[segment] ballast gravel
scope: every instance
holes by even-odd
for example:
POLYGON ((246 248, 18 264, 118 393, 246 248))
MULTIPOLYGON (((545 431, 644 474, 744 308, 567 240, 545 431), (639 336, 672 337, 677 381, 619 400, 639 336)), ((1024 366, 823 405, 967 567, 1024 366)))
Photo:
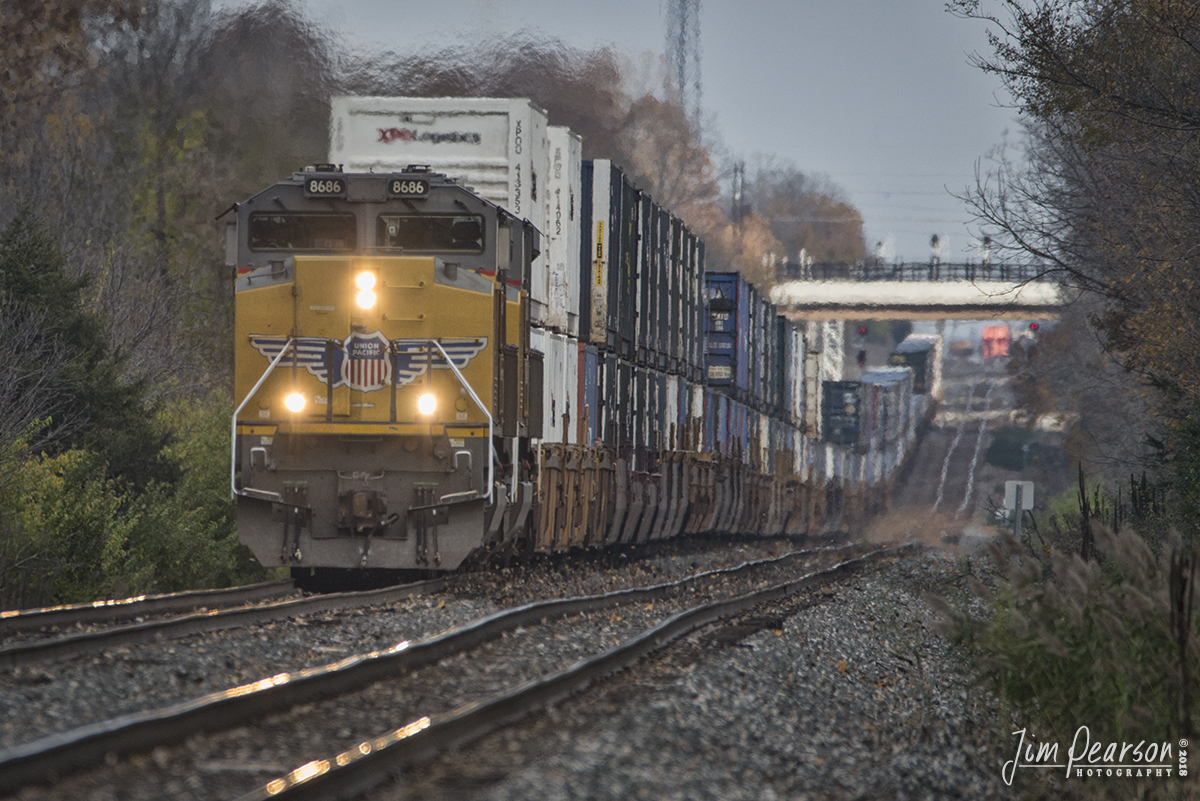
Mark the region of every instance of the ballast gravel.
POLYGON ((667 617, 717 596, 728 597, 742 594, 753 587, 776 583, 837 561, 837 554, 822 553, 809 560, 757 568, 751 572, 705 577, 667 599, 631 603, 517 629, 470 652, 459 654, 417 671, 373 684, 355 693, 297 707, 244 726, 210 735, 195 735, 180 747, 165 747, 113 761, 109 766, 68 777, 50 789, 27 787, 21 797, 32 799, 156 799, 165 796, 204 799, 235 798, 307 761, 333 755, 396 726, 507 692, 527 681, 564 669, 580 659, 613 646, 667 617))
POLYGON ((751 612, 747 619, 703 630, 590 691, 411 772, 369 795, 373 801, 412 799, 970 799, 1015 797, 1001 779, 1002 756, 989 738, 993 720, 980 720, 943 641, 931 633, 932 614, 921 593, 941 591, 956 567, 953 558, 929 553, 887 564, 854 579, 751 612))
POLYGON ((63 662, 0 670, 0 749, 104 719, 163 706, 287 672, 328 664, 344 657, 383 648, 443 631, 504 608, 542 599, 585 595, 667 582, 690 575, 778 555, 796 548, 790 541, 729 542, 699 539, 609 554, 606 560, 580 557, 539 562, 455 576, 451 590, 432 596, 420 596, 386 605, 297 617, 267 624, 109 650, 63 662))
POLYGON ((387 647, 464 623, 495 611, 495 606, 483 599, 449 599, 439 596, 422 596, 383 606, 311 615, 247 628, 196 635, 171 641, 127 647, 58 664, 36 665, 0 672, 0 747, 8 747, 46 735, 130 712, 151 709, 233 687, 279 673, 324 665, 353 654, 387 647))

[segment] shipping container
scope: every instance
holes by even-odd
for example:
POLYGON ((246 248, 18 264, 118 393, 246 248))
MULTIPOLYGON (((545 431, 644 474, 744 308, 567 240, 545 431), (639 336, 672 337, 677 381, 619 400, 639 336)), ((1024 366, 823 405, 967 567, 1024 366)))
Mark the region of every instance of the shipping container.
POLYGON ((734 397, 748 398, 751 379, 751 285, 736 273, 707 273, 706 278, 707 357, 706 366, 708 384, 734 397))
POLYGON ((787 362, 787 379, 786 384, 788 393, 787 406, 788 419, 792 425, 803 428, 805 412, 805 341, 802 327, 792 324, 790 331, 790 344, 787 362))
POLYGON ((599 366, 596 347, 581 342, 576 344, 578 349, 578 406, 576 414, 582 433, 581 444, 594 445, 600 437, 600 410, 598 402, 600 398, 599 385, 599 366))
POLYGON ((548 126, 549 162, 546 196, 547 205, 545 235, 542 240, 548 272, 546 327, 579 337, 580 248, 581 208, 581 138, 563 126, 548 126))
POLYGON ((542 439, 547 442, 573 444, 578 443, 577 404, 580 377, 578 371, 578 344, 564 335, 533 328, 530 333, 530 346, 544 354, 543 365, 543 428, 542 439))
POLYGON ((823 411, 822 440, 826 443, 843 446, 854 446, 859 442, 860 412, 860 383, 856 381, 826 381, 822 383, 823 399, 822 407, 823 411))
POLYGON ((582 191, 590 196, 588 227, 581 232, 590 265, 588 315, 590 319, 588 337, 592 343, 616 352, 624 358, 631 359, 636 357, 637 270, 640 249, 638 245, 641 193, 621 169, 607 159, 585 160, 582 167, 582 191))
POLYGON ((878 391, 882 408, 881 419, 877 422, 873 421, 872 428, 880 431, 884 442, 893 443, 906 439, 909 423, 908 419, 914 372, 906 366, 877 368, 865 371, 860 379, 864 387, 870 387, 878 391))
MULTIPOLYGON (((549 169, 549 145, 546 112, 525 99, 380 97, 334 96, 331 101, 330 162, 341 166, 345 172, 399 172, 412 165, 423 165, 468 186, 483 197, 498 204, 520 219, 528 220, 540 232, 546 232, 545 186, 549 169)), ((529 290, 531 321, 543 325, 547 318, 549 274, 544 253, 532 263, 529 276, 519 276, 529 290)))
POLYGON ((912 334, 900 343, 889 357, 889 364, 896 366, 907 366, 913 369, 913 393, 918 394, 929 394, 935 398, 940 398, 942 393, 942 339, 939 335, 912 334))

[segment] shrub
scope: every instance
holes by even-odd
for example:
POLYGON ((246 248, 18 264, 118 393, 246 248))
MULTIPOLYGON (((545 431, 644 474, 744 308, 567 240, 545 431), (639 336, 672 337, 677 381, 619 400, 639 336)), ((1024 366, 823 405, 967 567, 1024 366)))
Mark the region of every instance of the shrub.
POLYGON ((75 602, 138 591, 145 580, 127 558, 127 543, 139 520, 126 509, 127 498, 118 483, 108 477, 103 463, 92 452, 72 450, 53 456, 43 455, 25 459, 19 471, 13 474, 0 501, 0 591, 7 605, 25 606, 75 602))
POLYGON ((174 434, 174 442, 165 449, 165 457, 180 466, 180 480, 173 485, 155 484, 139 500, 138 525, 132 536, 132 547, 138 561, 148 566, 155 591, 166 592, 203 587, 216 587, 262 580, 270 576, 239 541, 236 528, 236 510, 229 491, 230 439, 229 423, 233 407, 223 393, 215 392, 203 400, 181 400, 161 410, 157 423, 174 434))
POLYGON ((131 483, 110 477, 103 459, 93 452, 75 449, 56 455, 31 456, 15 445, 0 452, 0 532, 0 598, 6 608, 91 601, 100 598, 147 592, 169 592, 258 581, 274 575, 260 566, 237 538, 235 507, 228 494, 230 403, 221 393, 203 399, 178 401, 161 411, 156 422, 160 430, 172 432, 174 441, 164 449, 163 458, 179 464, 179 479, 174 483, 152 482, 139 492, 131 483))
POLYGON ((1097 547, 1103 560, 1088 561, 1053 548, 1046 559, 1007 536, 991 547, 990 562, 994 569, 989 586, 972 576, 968 581, 985 605, 978 611, 956 610, 937 599, 956 642, 967 650, 975 678, 992 692, 1022 725, 1038 722, 1050 730, 1043 734, 1068 741, 1079 725, 1089 725, 1093 739, 1165 741, 1181 734, 1188 736, 1200 715, 1196 686, 1200 673, 1200 616, 1194 615, 1197 605, 1195 551, 1174 532, 1165 537, 1157 555, 1140 535, 1128 528, 1116 535, 1102 526, 1095 526, 1097 547))

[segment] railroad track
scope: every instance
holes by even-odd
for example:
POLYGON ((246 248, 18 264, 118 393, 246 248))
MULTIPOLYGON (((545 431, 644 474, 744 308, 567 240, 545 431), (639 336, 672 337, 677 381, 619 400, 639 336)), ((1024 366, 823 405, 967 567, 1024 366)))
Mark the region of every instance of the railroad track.
MULTIPOLYGON (((208 770, 205 786, 214 789, 213 764, 261 773, 270 765, 252 759, 254 750, 244 740, 298 740, 305 726, 336 726, 348 693, 368 694, 356 700, 370 710, 388 708, 390 696, 406 688, 395 686, 397 676, 407 688, 420 668, 433 666, 430 698, 442 698, 437 687, 469 665, 464 656, 486 645, 509 652, 500 677, 486 691, 487 699, 467 695, 471 703, 412 716, 408 724, 379 737, 383 724, 358 721, 375 727, 375 735, 359 741, 357 747, 322 760, 306 760, 304 766, 252 792, 248 797, 280 797, 280 793, 322 798, 328 787, 368 786, 410 760, 474 738, 633 661, 694 628, 854 570, 863 560, 852 560, 798 579, 781 575, 802 560, 831 560, 845 549, 821 549, 702 574, 677 582, 595 596, 536 603, 501 612, 435 637, 344 660, 327 667, 278 676, 157 711, 126 716, 24 744, 0 753, 0 788, 13 789, 121 753, 153 750, 151 762, 170 765, 169 776, 192 775, 208 770), (618 634, 623 643, 581 660, 568 648, 551 674, 513 691, 522 670, 519 657, 527 650, 543 649, 570 635, 612 634, 604 616, 611 622, 627 615, 629 622, 618 634), (203 731, 227 731, 225 744, 213 750, 191 739, 187 751, 209 753, 208 762, 188 770, 174 761, 185 757, 167 752, 162 746, 203 731), (736 578, 769 583, 750 592, 732 592, 709 585, 736 578), (253 719, 261 721, 252 731, 227 732, 253 719), (704 593, 725 596, 697 604, 693 599, 704 593), (529 626, 544 632, 538 642, 527 638, 529 626), (559 621, 558 628, 534 625, 537 621, 559 621)), ((83 786, 71 786, 62 797, 89 792, 83 786)), ((132 774, 116 769, 123 789, 132 774)), ((227 784, 246 788, 244 775, 227 784)), ((475 658, 475 668, 492 665, 485 659, 475 658)), ((304 753, 303 743, 285 753, 304 753)), ((356 735, 350 726, 341 737, 356 735)))
POLYGON ((286 595, 294 591, 293 583, 289 580, 261 583, 230 588, 155 595, 143 595, 126 598, 40 608, 0 611, 0 639, 6 639, 22 633, 81 625, 98 625, 154 616, 186 613, 202 609, 215 609, 231 607, 286 595))
POLYGON ((227 609, 215 609, 139 623, 32 641, 0 648, 0 669, 10 669, 43 662, 67 659, 90 653, 197 634, 224 630, 306 615, 394 602, 415 595, 437 592, 445 588, 445 578, 373 590, 322 595, 227 609))
POLYGON ((965 520, 973 516, 979 500, 975 485, 984 461, 984 454, 990 439, 987 432, 1007 419, 1011 402, 1008 397, 1007 378, 992 371, 965 376, 947 384, 946 394, 937 418, 919 444, 913 467, 897 496, 898 507, 925 511, 929 515, 941 514, 948 519, 965 520))

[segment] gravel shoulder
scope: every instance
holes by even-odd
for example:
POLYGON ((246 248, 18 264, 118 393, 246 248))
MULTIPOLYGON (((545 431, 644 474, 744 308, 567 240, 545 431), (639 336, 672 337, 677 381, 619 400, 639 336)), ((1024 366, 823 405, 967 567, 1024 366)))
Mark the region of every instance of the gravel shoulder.
POLYGON ((373 799, 641 799, 845 799, 1012 798, 999 776, 1003 757, 989 745, 990 721, 980 722, 943 641, 932 634, 932 614, 921 593, 939 590, 956 569, 952 557, 930 553, 886 564, 839 586, 816 590, 718 627, 707 629, 589 692, 407 775, 369 796, 373 799))

